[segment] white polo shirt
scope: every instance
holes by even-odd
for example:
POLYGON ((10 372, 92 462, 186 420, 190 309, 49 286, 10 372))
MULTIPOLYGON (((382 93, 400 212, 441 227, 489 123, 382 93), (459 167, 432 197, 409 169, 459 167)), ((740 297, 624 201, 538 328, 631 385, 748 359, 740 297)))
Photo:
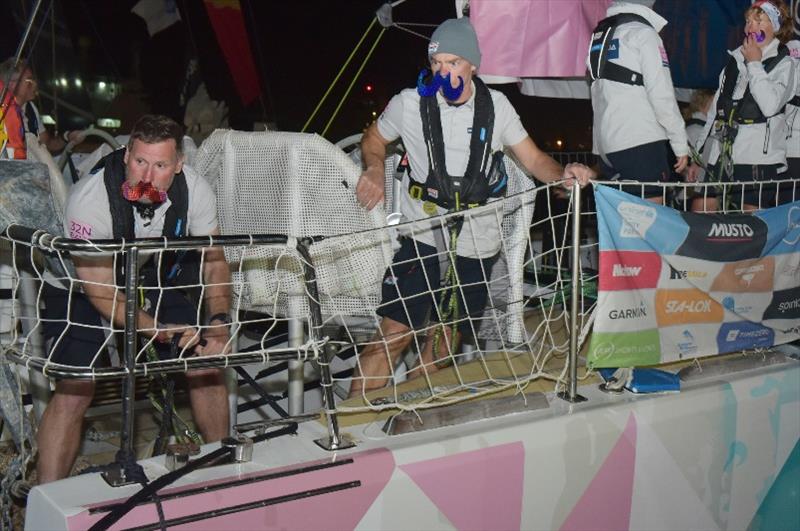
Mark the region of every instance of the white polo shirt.
MULTIPOLYGON (((428 174, 429 166, 419 107, 420 97, 415 89, 406 89, 393 97, 377 121, 378 131, 385 140, 392 141, 401 137, 408 156, 410 170, 417 182, 424 182, 428 174)), ((451 105, 437 92, 445 149, 445 162, 448 174, 455 176, 464 175, 468 163, 474 111, 475 87, 473 82, 471 98, 459 107, 451 105)), ((487 258, 497 253, 501 246, 499 216, 494 212, 488 211, 465 222, 458 240, 457 252, 460 256, 487 258)), ((500 92, 489 89, 494 107, 495 116, 491 148, 493 152, 519 143, 528 136, 516 112, 506 97, 500 92)), ((427 204, 413 198, 408 194, 409 178, 407 172, 403 177, 402 189, 399 200, 399 207, 405 221, 413 221, 444 213, 447 211, 431 203, 427 204)), ((418 225, 413 228, 413 238, 428 245, 436 246, 433 230, 438 230, 441 224, 433 223, 426 227, 418 225)), ((412 229, 403 228, 404 235, 411 236, 412 229)))
MULTIPOLYGON (((113 239, 113 227, 108 197, 104 180, 104 170, 101 170, 80 180, 71 188, 67 203, 65 215, 65 233, 69 238, 82 239, 113 239)), ((188 192, 187 234, 193 236, 205 236, 218 227, 215 195, 208 182, 185 164, 183 170, 186 180, 188 192)), ((135 234, 136 238, 161 237, 167 210, 172 201, 168 200, 158 207, 149 223, 134 210, 135 234)))

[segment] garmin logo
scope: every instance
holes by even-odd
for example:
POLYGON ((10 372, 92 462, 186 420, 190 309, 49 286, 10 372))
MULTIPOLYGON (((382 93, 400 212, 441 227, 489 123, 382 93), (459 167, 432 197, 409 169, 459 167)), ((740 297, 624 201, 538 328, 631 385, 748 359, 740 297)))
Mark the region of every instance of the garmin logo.
POLYGON ((711 300, 669 300, 666 304, 665 310, 667 314, 680 313, 711 313, 711 300))
POLYGON ((789 301, 783 302, 778 305, 778 312, 785 312, 791 310, 795 310, 800 309, 800 298, 789 301))
POLYGON ((708 236, 709 239, 749 239, 753 237, 754 231, 749 225, 741 223, 730 224, 724 223, 713 223, 709 231, 708 236))
POLYGON ((643 303, 640 307, 631 309, 612 309, 608 314, 610 319, 614 320, 623 319, 629 319, 645 317, 647 316, 646 308, 643 303))
POLYGON ((637 277, 642 269, 642 267, 624 266, 618 264, 614 264, 612 275, 615 277, 637 277))

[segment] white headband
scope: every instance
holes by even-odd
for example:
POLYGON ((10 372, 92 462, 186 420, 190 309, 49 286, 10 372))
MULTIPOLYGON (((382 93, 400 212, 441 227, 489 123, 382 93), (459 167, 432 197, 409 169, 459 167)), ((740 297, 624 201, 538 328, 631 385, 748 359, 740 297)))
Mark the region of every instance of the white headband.
POLYGON ((774 30, 776 32, 780 31, 781 21, 781 17, 779 9, 773 4, 767 1, 754 2, 753 6, 759 8, 767 15, 771 22, 774 30))

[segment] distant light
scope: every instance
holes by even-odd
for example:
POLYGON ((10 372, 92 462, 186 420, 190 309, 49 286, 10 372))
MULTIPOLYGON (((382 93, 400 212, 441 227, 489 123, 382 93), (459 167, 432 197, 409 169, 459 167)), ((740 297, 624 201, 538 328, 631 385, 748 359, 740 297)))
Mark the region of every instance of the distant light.
POLYGON ((80 78, 76 78, 75 81, 75 86, 79 88, 83 87, 82 86, 82 81, 80 78))
POLYGON ((372 113, 371 113, 373 117, 376 117, 377 116, 377 112, 376 111, 372 111, 372 113))
POLYGON ((99 118, 96 123, 100 127, 112 129, 117 129, 121 127, 121 120, 117 119, 109 118, 99 118))
POLYGON ((98 88, 100 91, 104 91, 106 88, 106 84, 104 81, 100 81, 98 84, 98 88))
POLYGON ((60 83, 62 87, 66 87, 68 86, 68 82, 66 78, 62 77, 60 80, 60 83))
POLYGON ((556 141, 556 144, 559 148, 563 146, 563 144, 562 139, 561 141, 560 139, 556 141))
POLYGON ((48 114, 44 114, 40 116, 43 124, 46 125, 55 125, 55 122, 52 116, 48 114))
POLYGON ((372 92, 373 90, 373 86, 371 84, 367 84, 365 87, 366 92, 372 92))

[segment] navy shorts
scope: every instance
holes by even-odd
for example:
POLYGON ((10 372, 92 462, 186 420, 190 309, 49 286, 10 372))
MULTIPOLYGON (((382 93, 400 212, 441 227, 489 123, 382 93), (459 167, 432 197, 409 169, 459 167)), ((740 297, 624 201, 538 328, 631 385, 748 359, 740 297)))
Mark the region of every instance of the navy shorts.
MULTIPOLYGON (((736 207, 741 207, 742 204, 753 205, 763 208, 776 207, 776 194, 779 190, 779 185, 773 183, 762 186, 754 185, 727 186, 726 195, 736 207)), ((723 176, 722 182, 735 182, 767 181, 787 178, 788 173, 778 174, 779 164, 759 165, 733 164, 733 176, 723 176)), ((721 193, 710 186, 707 193, 707 197, 719 197, 721 193)), ((785 188, 781 185, 780 196, 788 196, 791 192, 790 187, 785 188)), ((717 166, 711 166, 707 174, 706 181, 709 181, 708 175, 714 175, 717 166)))
POLYGON ((781 183, 779 190, 779 196, 777 202, 780 205, 800 200, 800 158, 787 158, 787 162, 788 168, 787 172, 779 175, 779 179, 791 179, 791 182, 781 183))
MULTIPOLYGON (((633 180, 641 182, 672 182, 672 168, 669 162, 671 150, 667 141, 661 140, 606 154, 606 158, 611 165, 610 167, 600 156, 600 165, 601 175, 608 180, 618 174, 618 180, 633 180)), ((630 185, 620 188, 625 192, 642 197, 660 197, 664 192, 664 188, 656 186, 634 186, 630 185)))
MULTIPOLYGON (((45 306, 43 313, 43 330, 51 361, 65 365, 85 367, 106 367, 111 365, 108 351, 102 346, 118 339, 113 336, 107 339, 99 313, 91 303, 86 295, 80 292, 73 292, 70 300, 69 291, 45 284, 43 290, 45 306)), ((154 314, 160 293, 161 299, 156 320, 162 323, 197 325, 197 308, 179 289, 145 289, 145 310, 150 315, 154 314)), ((168 344, 153 342, 160 359, 169 359, 175 356, 168 344)), ((120 332, 114 336, 123 336, 120 332)))
MULTIPOLYGON (((383 280, 381 305, 376 312, 381 316, 387 317, 418 330, 426 325, 430 313, 430 321, 442 322, 437 308, 443 303, 448 304, 453 291, 440 289, 440 257, 436 252, 436 248, 409 238, 401 238, 401 247, 394 256, 392 264, 386 271, 383 280)), ((491 270, 497 259, 497 255, 484 259, 477 259, 458 256, 456 260, 456 268, 459 284, 457 288, 459 309, 459 330, 464 334, 471 332, 471 319, 482 317, 488 296, 488 281, 491 275, 491 270)))

